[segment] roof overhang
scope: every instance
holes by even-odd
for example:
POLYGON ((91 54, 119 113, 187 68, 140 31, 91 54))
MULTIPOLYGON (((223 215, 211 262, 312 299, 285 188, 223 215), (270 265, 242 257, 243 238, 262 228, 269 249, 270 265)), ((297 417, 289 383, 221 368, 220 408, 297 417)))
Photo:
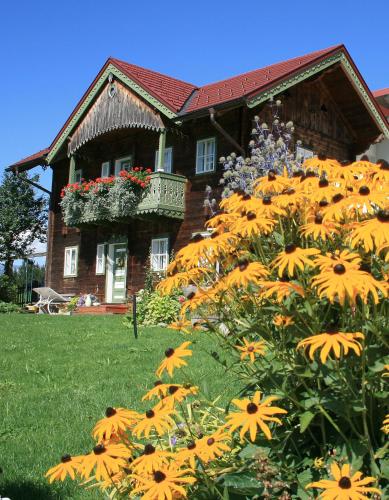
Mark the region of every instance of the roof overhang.
POLYGON ((40 151, 21 160, 16 163, 9 166, 4 170, 8 171, 12 171, 17 173, 22 172, 28 170, 37 166, 46 166, 47 164, 46 159, 49 152, 49 148, 40 151))
POLYGON ((340 64, 346 75, 361 99, 370 115, 376 124, 378 128, 385 137, 389 139, 389 125, 383 113, 346 50, 343 46, 339 52, 318 62, 313 64, 299 72, 295 72, 287 78, 277 82, 271 86, 253 95, 246 97, 247 107, 252 108, 274 97, 295 85, 336 64, 340 64))
POLYGON ((130 89, 163 115, 170 119, 177 117, 176 113, 149 92, 133 79, 124 74, 114 63, 108 60, 92 84, 84 95, 67 121, 51 145, 50 150, 47 156, 47 163, 50 164, 54 159, 66 141, 99 94, 101 90, 106 84, 111 75, 130 89))

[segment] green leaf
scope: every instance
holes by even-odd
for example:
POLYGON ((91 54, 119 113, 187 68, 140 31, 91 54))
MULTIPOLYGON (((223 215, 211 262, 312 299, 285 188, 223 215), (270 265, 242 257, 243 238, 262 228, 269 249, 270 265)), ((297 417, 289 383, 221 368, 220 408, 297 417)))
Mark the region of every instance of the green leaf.
POLYGON ((250 474, 247 472, 236 472, 238 473, 233 473, 222 476, 223 483, 224 487, 229 489, 229 492, 233 492, 242 494, 251 495, 257 494, 258 495, 263 491, 263 487, 254 474, 250 474))
POLYGON ((310 424, 312 420, 315 416, 315 414, 309 411, 307 411, 300 415, 300 433, 304 433, 310 424))

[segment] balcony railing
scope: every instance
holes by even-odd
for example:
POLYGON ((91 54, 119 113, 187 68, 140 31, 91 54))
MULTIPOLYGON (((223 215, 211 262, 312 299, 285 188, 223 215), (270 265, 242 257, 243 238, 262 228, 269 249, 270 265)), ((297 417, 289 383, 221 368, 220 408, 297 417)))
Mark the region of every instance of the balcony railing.
POLYGON ((138 188, 134 190, 131 186, 127 187, 126 181, 117 178, 107 187, 103 186, 80 194, 78 190, 65 190, 61 205, 64 221, 66 225, 75 227, 93 225, 102 225, 114 222, 125 222, 132 218, 145 218, 152 215, 183 219, 185 211, 185 186, 186 180, 184 176, 163 172, 154 172, 149 175, 150 183, 143 191, 138 188))

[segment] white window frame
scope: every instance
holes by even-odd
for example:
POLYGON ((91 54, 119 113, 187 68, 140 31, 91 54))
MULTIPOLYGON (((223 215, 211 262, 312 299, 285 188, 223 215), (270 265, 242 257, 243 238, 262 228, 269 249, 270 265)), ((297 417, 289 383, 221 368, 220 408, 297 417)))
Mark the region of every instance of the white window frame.
POLYGON ((106 161, 101 164, 101 178, 108 178, 110 175, 110 161, 106 161))
POLYGON ((115 168, 114 170, 115 176, 118 176, 120 171, 123 170, 122 165, 122 163, 129 161, 130 161, 130 168, 132 168, 133 156, 134 155, 129 155, 124 157, 116 159, 115 162, 115 168))
MULTIPOLYGON (((164 162, 163 167, 163 171, 168 173, 172 173, 173 155, 173 148, 171 147, 166 147, 165 150, 164 162)), ((158 148, 155 152, 155 171, 158 171, 158 162, 159 150, 158 148)))
POLYGON ((96 251, 96 261, 95 274, 98 275, 105 275, 106 263, 106 243, 100 243, 102 244, 97 244, 96 251))
POLYGON ((76 169, 74 172, 74 182, 76 183, 80 183, 83 176, 81 167, 80 169, 76 169))
POLYGON ((158 237, 156 238, 152 238, 151 242, 150 263, 151 270, 154 272, 161 272, 166 271, 169 261, 169 237, 158 237), (166 246, 165 252, 155 252, 155 246, 160 244, 162 241, 166 246))
POLYGON ((76 277, 78 274, 78 259, 79 249, 78 244, 77 246, 73 246, 65 247, 64 252, 64 277, 76 277), (74 257, 74 272, 72 272, 72 260, 74 257))
POLYGON ((196 144, 196 174, 203 174, 215 171, 216 155, 216 137, 210 137, 204 139, 198 140, 196 144), (204 153, 200 154, 200 147, 204 145, 204 153), (208 150, 211 144, 212 145, 213 151, 209 154, 208 150))

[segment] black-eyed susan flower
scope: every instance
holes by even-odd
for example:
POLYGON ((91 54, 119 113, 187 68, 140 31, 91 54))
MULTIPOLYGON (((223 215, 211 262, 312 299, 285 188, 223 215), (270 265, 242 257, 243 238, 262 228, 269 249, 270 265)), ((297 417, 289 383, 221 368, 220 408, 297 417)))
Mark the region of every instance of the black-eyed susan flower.
POLYGON ((383 421, 383 427, 382 425, 381 429, 385 434, 389 434, 389 414, 387 415, 386 415, 383 421))
POLYGON ((105 413, 106 417, 97 422, 93 430, 93 436, 97 441, 108 440, 112 435, 117 434, 131 428, 139 419, 139 415, 137 412, 123 408, 118 408, 108 407, 105 413))
POLYGON ((181 358, 192 356, 192 351, 189 349, 187 349, 191 342, 187 341, 183 343, 176 349, 170 348, 166 349, 165 354, 165 358, 160 364, 155 374, 159 377, 166 371, 171 377, 175 368, 179 368, 187 365, 186 361, 181 358))
POLYGON ((109 480, 111 475, 118 473, 127 464, 127 460, 131 455, 130 451, 124 444, 98 444, 93 449, 91 453, 83 457, 80 467, 83 478, 90 478, 92 471, 95 468, 94 475, 97 481, 102 480, 109 480))
POLYGON ((144 447, 142 454, 134 460, 131 464, 131 468, 135 474, 151 474, 162 466, 166 466, 174 455, 173 453, 168 452, 164 450, 159 450, 155 448, 152 444, 148 443, 144 447))
POLYGON ((266 195, 271 194, 277 194, 283 192, 289 185, 289 179, 285 177, 276 174, 273 170, 269 170, 267 176, 261 177, 257 179, 254 183, 254 192, 266 195))
POLYGON ((279 277, 282 277, 286 270, 289 276, 293 276, 295 269, 297 268, 304 272, 305 267, 313 267, 314 265, 311 259, 311 257, 320 253, 320 250, 313 248, 304 249, 296 246, 293 244, 291 244, 286 246, 284 251, 282 252, 272 261, 271 266, 273 268, 277 268, 279 277))
POLYGON ((305 293, 303 287, 297 283, 285 278, 283 278, 277 281, 261 281, 259 285, 261 289, 260 292, 260 297, 270 299, 275 295, 275 300, 279 303, 281 303, 288 297, 293 293, 304 297, 305 293))
POLYGON ((325 364, 329 355, 330 351, 332 351, 336 358, 340 359, 343 349, 343 355, 347 355, 350 349, 354 351, 356 355, 360 355, 362 351, 362 346, 357 339, 363 339, 364 337, 363 333, 359 332, 341 332, 337 330, 331 330, 314 335, 300 341, 297 346, 297 349, 309 347, 309 357, 313 361, 316 350, 321 349, 320 358, 322 363, 325 364))
POLYGON ((166 396, 169 388, 171 384, 165 383, 164 383, 160 380, 158 380, 154 382, 154 387, 147 392, 142 398, 142 401, 146 400, 150 400, 153 398, 158 398, 160 399, 166 396))
POLYGON ((154 430, 160 437, 167 432, 174 426, 174 421, 171 416, 176 412, 169 406, 163 405, 162 406, 158 405, 153 408, 146 411, 141 417, 141 418, 135 426, 133 430, 133 434, 140 438, 143 434, 147 439, 154 430))
POLYGON ((61 462, 48 470, 45 476, 49 478, 49 484, 56 480, 59 481, 63 481, 69 476, 74 481, 76 474, 80 473, 80 465, 83 460, 84 456, 77 456, 73 457, 68 454, 61 456, 61 462))
POLYGON ((303 168, 308 169, 313 169, 317 170, 317 171, 320 176, 323 172, 327 172, 334 168, 338 167, 340 165, 338 161, 334 159, 327 158, 326 156, 321 154, 321 155, 306 159, 303 164, 303 168))
POLYGON ((287 214, 285 210, 276 204, 271 196, 265 195, 261 200, 261 205, 256 211, 257 216, 272 219, 278 216, 286 216, 287 214))
POLYGON ((233 212, 229 213, 220 213, 211 218, 205 224, 207 228, 217 229, 219 231, 224 230, 228 232, 233 225, 242 215, 237 212, 233 212))
POLYGON ((203 443, 199 444, 199 440, 192 440, 187 443, 186 447, 178 449, 175 459, 177 464, 181 465, 185 463, 189 464, 192 469, 196 469, 196 460, 202 458, 201 452, 203 443))
POLYGON ((265 351, 265 341, 249 341, 245 338, 243 338, 243 345, 241 346, 237 345, 236 348, 241 351, 240 359, 243 360, 247 357, 251 358, 250 359, 251 363, 254 363, 256 355, 264 355, 265 351))
POLYGON ((273 324, 278 327, 285 327, 290 326, 294 324, 294 321, 292 316, 287 316, 279 314, 275 316, 273 320, 273 324))
POLYGON ((381 494, 380 490, 376 488, 366 486, 377 480, 373 477, 368 477, 362 478, 362 473, 358 471, 351 475, 350 464, 343 464, 341 469, 335 461, 331 465, 331 471, 333 479, 334 480, 326 479, 310 483, 305 488, 316 488, 325 490, 321 492, 320 497, 323 500, 360 500, 366 497, 368 493, 375 493, 379 495, 381 494))
POLYGON ((242 237, 247 238, 260 235, 261 234, 269 234, 272 230, 276 222, 270 217, 264 216, 255 212, 249 212, 243 216, 235 221, 231 228, 231 232, 242 237))
POLYGON ((225 282, 228 287, 232 287, 243 288, 247 287, 250 283, 257 284, 262 279, 269 275, 269 271, 259 262, 250 262, 245 260, 239 262, 235 269, 225 276, 225 282))
POLYGON ((210 435, 205 436, 198 441, 198 447, 200 451, 200 456, 204 462, 208 462, 222 456, 227 452, 231 451, 231 448, 225 442, 230 440, 230 436, 228 434, 221 431, 217 431, 210 435))
POLYGON ((317 213, 314 218, 313 221, 301 226, 300 231, 301 235, 306 238, 310 237, 316 241, 320 239, 323 241, 332 240, 335 234, 339 234, 339 225, 331 221, 323 221, 323 214, 317 213))
POLYGON ((141 498, 144 500, 170 500, 173 498, 187 498, 187 493, 183 485, 189 485, 195 483, 196 479, 192 476, 186 475, 192 472, 190 469, 179 469, 173 464, 161 467, 148 476, 143 476, 135 474, 130 475, 137 481, 137 486, 132 491, 133 494, 142 494, 141 498))
POLYGON ((361 259, 358 253, 352 252, 346 249, 344 250, 337 250, 332 253, 326 253, 326 255, 321 255, 317 256, 314 260, 315 265, 319 267, 321 271, 328 270, 332 269, 335 265, 341 264, 347 269, 360 269, 361 259))
POLYGON ((353 248, 360 245, 368 252, 370 252, 375 248, 389 244, 389 210, 380 210, 374 218, 362 222, 356 226, 355 225, 351 235, 351 244, 353 248))
POLYGON ((204 277, 208 271, 206 268, 200 267, 195 267, 186 271, 178 272, 169 276, 168 276, 157 284, 157 290, 164 294, 170 294, 174 290, 187 285, 192 282, 200 281, 204 277))
POLYGON ((226 427, 230 427, 230 432, 232 432, 241 426, 240 435, 241 440, 245 434, 249 431, 251 441, 255 441, 258 427, 265 434, 266 438, 270 440, 272 438, 270 429, 266 422, 274 422, 279 424, 283 423, 276 417, 273 416, 276 414, 285 414, 288 412, 282 408, 269 406, 272 402, 278 399, 276 396, 272 396, 268 397, 261 402, 261 392, 256 391, 252 401, 247 398, 241 400, 235 399, 231 402, 242 411, 238 412, 230 413, 227 417, 226 427))
POLYGON ((191 321, 185 319, 185 318, 181 318, 176 321, 169 324, 168 328, 175 330, 180 331, 184 333, 189 334, 191 333, 192 325, 191 321))
POLYGON ((187 384, 183 385, 177 384, 170 384, 168 388, 166 396, 161 399, 160 403, 157 404, 156 408, 164 406, 174 408, 176 402, 181 402, 189 396, 192 395, 196 395, 198 392, 198 387, 187 384))

